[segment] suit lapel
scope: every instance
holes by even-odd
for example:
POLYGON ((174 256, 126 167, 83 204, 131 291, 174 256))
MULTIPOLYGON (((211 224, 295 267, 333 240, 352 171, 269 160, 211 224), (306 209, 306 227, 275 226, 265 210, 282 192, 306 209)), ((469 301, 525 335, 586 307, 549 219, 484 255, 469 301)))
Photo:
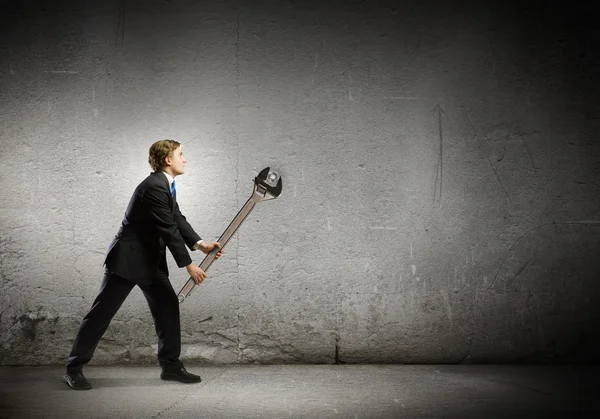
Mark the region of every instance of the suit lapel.
POLYGON ((155 175, 160 176, 160 177, 166 188, 169 201, 169 205, 171 209, 172 210, 173 210, 175 206, 176 196, 176 191, 174 195, 175 196, 171 196, 170 191, 170 187, 169 182, 166 176, 161 172, 154 172, 155 175))

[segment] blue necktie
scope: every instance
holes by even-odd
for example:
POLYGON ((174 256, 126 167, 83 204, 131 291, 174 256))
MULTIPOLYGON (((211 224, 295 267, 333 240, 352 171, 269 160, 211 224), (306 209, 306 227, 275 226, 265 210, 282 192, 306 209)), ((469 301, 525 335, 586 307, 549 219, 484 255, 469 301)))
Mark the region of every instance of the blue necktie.
POLYGON ((172 197, 174 196, 175 192, 175 181, 174 179, 171 185, 171 189, 170 192, 172 197))

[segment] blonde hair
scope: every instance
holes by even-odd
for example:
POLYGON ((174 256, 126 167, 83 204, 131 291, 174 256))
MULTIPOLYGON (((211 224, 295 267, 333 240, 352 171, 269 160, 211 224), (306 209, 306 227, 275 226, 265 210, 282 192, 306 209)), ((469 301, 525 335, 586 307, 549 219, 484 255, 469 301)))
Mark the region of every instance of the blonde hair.
POLYGON ((156 172, 164 168, 165 164, 165 158, 171 155, 172 152, 182 145, 177 141, 168 139, 156 141, 150 148, 149 151, 149 156, 148 161, 152 169, 156 172))

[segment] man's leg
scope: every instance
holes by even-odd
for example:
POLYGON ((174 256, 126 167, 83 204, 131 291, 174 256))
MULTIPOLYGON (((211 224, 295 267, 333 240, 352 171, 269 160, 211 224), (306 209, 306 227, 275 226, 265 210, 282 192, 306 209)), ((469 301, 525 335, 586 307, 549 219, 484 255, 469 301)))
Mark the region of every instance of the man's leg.
POLYGON ((150 285, 139 285, 146 298, 155 323, 155 329, 159 339, 158 346, 158 359, 163 370, 181 370, 182 364, 179 359, 181 348, 180 315, 179 310, 179 303, 176 295, 166 273, 160 272, 150 285))
POLYGON ((66 369, 68 374, 74 374, 81 373, 84 365, 90 361, 99 342, 109 325, 112 319, 135 284, 111 273, 105 272, 102 284, 99 293, 94 302, 90 310, 84 318, 81 325, 73 346, 71 353, 67 361, 66 369))
POLYGON ((183 367, 183 365, 179 358, 181 350, 181 337, 179 303, 176 294, 168 278, 168 274, 161 271, 150 285, 140 285, 141 288, 148 302, 155 324, 155 329, 159 339, 158 348, 158 359, 163 371, 160 378, 190 383, 199 382, 201 377, 188 373, 183 367))

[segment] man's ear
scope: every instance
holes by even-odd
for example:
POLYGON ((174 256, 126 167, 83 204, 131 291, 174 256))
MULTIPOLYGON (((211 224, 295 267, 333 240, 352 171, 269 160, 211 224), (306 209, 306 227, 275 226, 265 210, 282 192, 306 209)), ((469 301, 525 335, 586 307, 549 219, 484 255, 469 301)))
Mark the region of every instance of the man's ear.
POLYGON ((172 163, 172 159, 170 155, 166 156, 168 157, 165 157, 164 163, 165 161, 165 167, 170 166, 172 163))

